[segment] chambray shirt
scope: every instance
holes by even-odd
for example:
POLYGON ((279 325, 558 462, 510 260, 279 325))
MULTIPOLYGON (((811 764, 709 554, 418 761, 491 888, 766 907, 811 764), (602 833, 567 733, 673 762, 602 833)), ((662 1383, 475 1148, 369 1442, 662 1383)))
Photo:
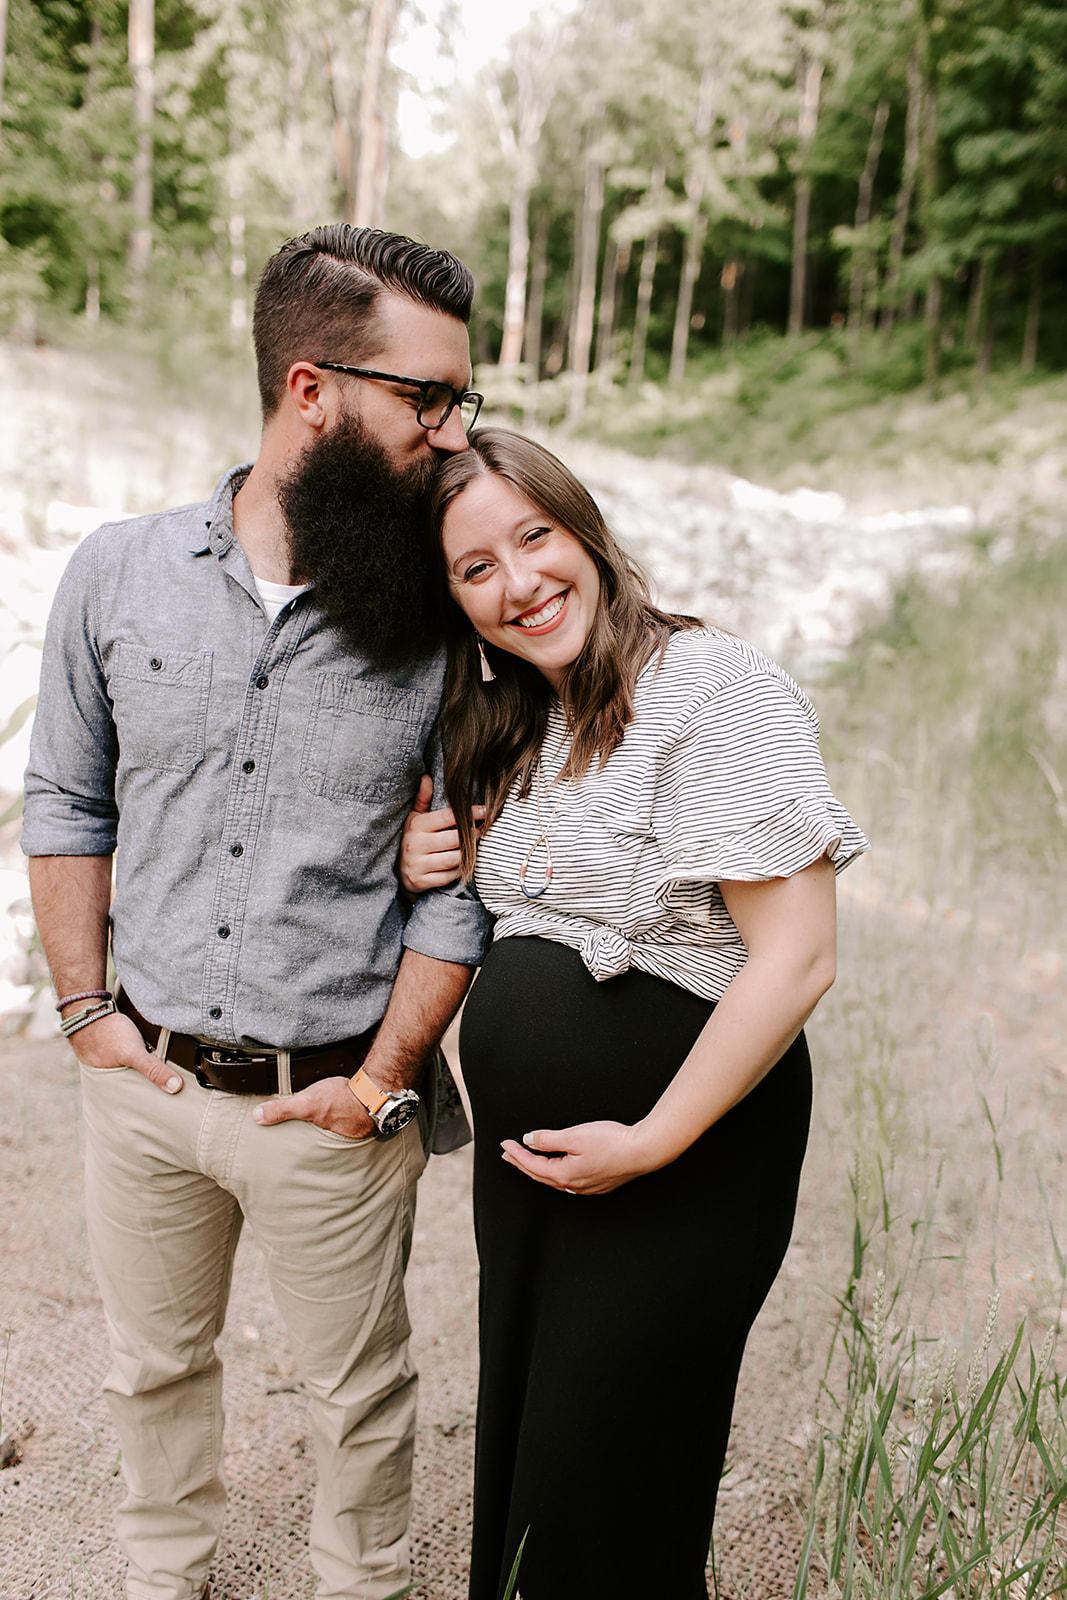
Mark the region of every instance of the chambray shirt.
POLYGON ((443 795, 442 758, 436 718, 443 677, 443 652, 384 672, 355 655, 306 592, 289 602, 270 626, 233 526, 232 499, 250 468, 228 472, 209 502, 100 528, 74 552, 61 582, 49 621, 27 778, 22 848, 27 855, 116 855, 111 941, 119 979, 142 1014, 157 1024, 228 1044, 293 1048, 339 1040, 373 1026, 383 1016, 404 947, 443 961, 476 965, 484 954, 490 920, 473 891, 458 885, 424 895, 409 909, 400 894, 395 868, 401 828, 424 770, 434 775, 436 797, 443 795))

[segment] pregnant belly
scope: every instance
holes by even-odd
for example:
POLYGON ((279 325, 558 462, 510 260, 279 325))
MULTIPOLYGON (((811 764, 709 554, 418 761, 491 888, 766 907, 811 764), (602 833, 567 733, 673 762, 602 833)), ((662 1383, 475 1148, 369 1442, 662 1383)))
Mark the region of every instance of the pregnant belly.
POLYGON ((514 938, 494 943, 467 1001, 460 1035, 460 1056, 480 1138, 516 1138, 535 1127, 564 1127, 581 1121, 608 1119, 631 1123, 645 1115, 677 1072, 712 1011, 711 1003, 657 977, 633 971, 600 983, 593 979, 574 950, 546 939, 514 938))

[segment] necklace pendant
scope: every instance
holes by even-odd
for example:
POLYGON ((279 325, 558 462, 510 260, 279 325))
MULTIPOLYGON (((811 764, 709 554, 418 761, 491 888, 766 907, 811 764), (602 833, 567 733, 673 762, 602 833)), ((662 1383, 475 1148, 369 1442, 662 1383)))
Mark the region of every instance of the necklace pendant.
POLYGON ((546 893, 553 875, 553 868, 551 850, 547 838, 539 838, 534 844, 521 865, 519 872, 519 887, 525 898, 532 900, 538 899, 546 893), (543 881, 540 887, 535 890, 528 888, 526 884, 527 873, 535 854, 543 845, 546 855, 546 862, 543 881))
MULTIPOLYGON (((546 822, 543 815, 541 802, 542 762, 539 754, 532 783, 540 832, 521 863, 518 875, 519 888, 524 897, 529 900, 539 899, 546 893, 553 876, 553 864, 549 830, 563 804, 564 792, 560 793, 553 811, 546 822), (545 852, 545 866, 542 884, 536 889, 527 888, 526 880, 528 871, 538 851, 543 848, 545 852)), ((562 753, 562 740, 560 750, 557 754, 562 753)))

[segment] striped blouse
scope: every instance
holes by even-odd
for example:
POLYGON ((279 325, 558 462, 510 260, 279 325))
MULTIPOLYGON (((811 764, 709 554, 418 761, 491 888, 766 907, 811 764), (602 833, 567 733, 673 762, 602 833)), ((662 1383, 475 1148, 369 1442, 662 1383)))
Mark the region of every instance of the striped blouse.
POLYGON ((746 960, 745 948, 717 887, 720 881, 761 881, 788 876, 828 854, 839 871, 870 845, 831 791, 819 751, 817 714, 807 696, 783 670, 749 643, 713 628, 674 634, 662 660, 654 656, 638 677, 634 717, 621 744, 602 769, 595 763, 580 781, 556 782, 569 746, 565 718, 558 701, 550 711, 540 767, 527 800, 512 795, 478 849, 476 883, 481 899, 496 916, 495 939, 534 935, 575 948, 594 977, 603 981, 635 967, 710 999, 718 999, 746 960))

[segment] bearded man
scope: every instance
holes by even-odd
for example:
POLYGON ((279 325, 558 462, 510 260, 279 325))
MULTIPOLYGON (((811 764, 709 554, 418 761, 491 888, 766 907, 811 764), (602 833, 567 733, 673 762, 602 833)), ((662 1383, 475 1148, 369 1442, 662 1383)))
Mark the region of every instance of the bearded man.
POLYGON ((424 771, 441 775, 435 720, 444 671, 429 599, 422 502, 442 452, 463 451, 481 399, 469 391, 472 277, 456 258, 393 235, 336 224, 288 242, 267 264, 257 290, 254 331, 264 424, 257 461, 226 473, 209 502, 102 528, 73 554, 50 618, 26 790, 24 836, 37 922, 83 1081, 88 1232, 113 1354, 105 1388, 120 1438, 127 1493, 117 1515, 131 1600, 202 1600, 223 1519, 221 1368, 217 1352, 240 1225, 249 1219, 310 1400, 319 1478, 309 1540, 320 1596, 381 1600, 405 1585, 415 1394, 403 1281, 435 1082, 425 1070, 483 952, 488 918, 466 889, 436 891, 407 907, 394 872, 398 840, 424 771), (107 986, 109 932, 118 984, 107 986))

